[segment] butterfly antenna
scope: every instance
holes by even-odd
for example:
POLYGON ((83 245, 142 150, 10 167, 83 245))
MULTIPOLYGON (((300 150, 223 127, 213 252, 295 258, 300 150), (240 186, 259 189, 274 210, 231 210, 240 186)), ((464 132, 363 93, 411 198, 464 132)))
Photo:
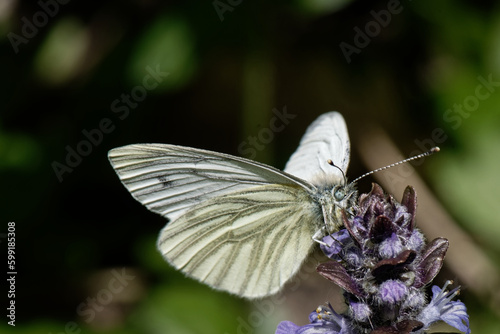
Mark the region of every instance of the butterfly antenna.
POLYGON ((405 163, 431 155, 440 151, 440 147, 433 147, 428 151, 424 153, 417 155, 414 156, 400 161, 389 165, 384 167, 379 168, 364 174, 356 179, 352 182, 354 183, 365 177, 375 173, 376 172, 388 169, 395 166, 405 163))
POLYGON ((327 163, 330 165, 337 168, 342 174, 344 180, 344 184, 347 185, 347 180, 344 172, 339 166, 335 165, 331 159, 329 159, 328 158, 327 163))

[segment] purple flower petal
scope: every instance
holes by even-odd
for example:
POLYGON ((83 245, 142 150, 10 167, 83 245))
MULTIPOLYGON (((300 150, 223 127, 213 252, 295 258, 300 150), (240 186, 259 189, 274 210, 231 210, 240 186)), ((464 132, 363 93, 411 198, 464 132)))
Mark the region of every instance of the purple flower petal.
POLYGON ((300 327, 300 326, 297 325, 290 321, 284 321, 280 323, 277 328, 275 334, 295 334, 300 327))
POLYGON ((417 196, 414 188, 410 186, 408 186, 405 190, 403 196, 401 203, 401 204, 407 208, 407 212, 411 215, 410 223, 408 227, 411 230, 413 230, 415 225, 415 219, 417 203, 417 196))
POLYGON ((441 320, 463 332, 470 333, 471 331, 469 327, 469 318, 467 312, 466 306, 460 301, 450 301, 445 308, 444 313, 441 314, 441 320))
POLYGON ((356 321, 359 321, 364 322, 369 320, 372 314, 371 308, 368 304, 360 302, 350 302, 349 305, 350 306, 353 317, 356 321))
POLYGON ((320 324, 309 324, 304 326, 297 330, 296 334, 339 334, 340 332, 334 328, 329 326, 327 326, 320 324))
POLYGON ((338 255, 342 250, 345 244, 347 244, 351 239, 349 233, 345 228, 341 230, 328 236, 323 237, 322 241, 328 245, 320 244, 320 247, 325 255, 330 258, 337 259, 336 255, 338 255))
POLYGON ((423 246, 425 245, 425 239, 423 235, 418 229, 414 229, 412 233, 406 242, 406 247, 413 250, 417 251, 421 251, 423 246))
POLYGON ((399 275, 405 271, 406 265, 413 263, 417 255, 416 251, 410 250, 405 250, 397 256, 393 258, 385 259, 381 260, 376 264, 372 270, 372 275, 379 281, 383 281, 392 278, 399 278, 399 275))
POLYGON ((324 277, 338 285, 345 290, 359 297, 362 297, 362 293, 360 289, 356 283, 349 275, 344 267, 338 262, 331 261, 318 265, 316 271, 324 277))
POLYGON ((459 288, 456 288, 450 291, 446 291, 446 287, 452 282, 448 281, 442 289, 437 286, 432 287, 433 296, 431 302, 423 309, 418 318, 418 319, 424 323, 426 328, 427 328, 433 323, 441 320, 467 334, 471 333, 469 326, 469 317, 466 311, 465 305, 460 301, 451 301, 459 292, 459 288))
POLYGON ((380 289, 379 293, 381 300, 390 304, 394 304, 403 300, 403 298, 408 294, 408 288, 402 282, 395 280, 389 280, 384 282, 380 285, 380 289))
POLYGON ((428 244, 423 253, 421 261, 417 269, 419 276, 420 280, 416 282, 415 287, 421 287, 431 282, 434 278, 439 272, 443 264, 444 258, 448 248, 449 244, 448 240, 443 238, 437 238, 428 244))
POLYGON ((399 322, 393 326, 381 327, 371 332, 370 334, 408 334, 412 332, 416 331, 422 328, 423 326, 424 325, 420 322, 415 320, 404 320, 400 322, 399 322))
POLYGON ((408 292, 407 296, 403 302, 402 307, 405 309, 413 309, 411 310, 421 309, 427 304, 426 295, 424 291, 411 287, 408 292))
POLYGON ((381 242, 379 248, 379 253, 382 258, 391 258, 395 257, 402 252, 403 248, 402 242, 400 240, 396 233, 392 233, 391 237, 388 238, 381 242))
POLYGON ((343 217, 343 223, 350 235, 352 239, 357 245, 359 247, 361 246, 364 238, 365 233, 366 235, 366 230, 364 225, 364 221, 362 217, 357 216, 352 219, 347 219, 347 217, 344 212, 342 215, 343 217))
POLYGON ((369 238, 375 242, 380 242, 385 239, 392 235, 396 231, 394 225, 389 217, 382 215, 380 215, 375 218, 375 220, 371 226, 369 233, 369 238))
POLYGON ((311 323, 304 326, 299 326, 289 321, 284 321, 279 324, 275 334, 351 334, 355 334, 347 323, 346 318, 336 313, 329 303, 327 307, 321 306, 316 310, 310 313, 309 318, 311 323))

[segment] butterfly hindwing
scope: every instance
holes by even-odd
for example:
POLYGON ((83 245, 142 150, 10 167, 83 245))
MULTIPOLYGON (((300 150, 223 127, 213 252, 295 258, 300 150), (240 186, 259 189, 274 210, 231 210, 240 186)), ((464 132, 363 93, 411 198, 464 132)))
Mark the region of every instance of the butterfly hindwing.
POLYGON ((238 191, 211 199, 197 205, 180 217, 170 223, 162 230, 158 242, 158 247, 168 262, 188 275, 215 288, 249 298, 256 298, 275 293, 296 273, 310 252, 313 246, 312 236, 321 223, 321 207, 311 199, 309 194, 300 187, 287 185, 264 185, 238 191))

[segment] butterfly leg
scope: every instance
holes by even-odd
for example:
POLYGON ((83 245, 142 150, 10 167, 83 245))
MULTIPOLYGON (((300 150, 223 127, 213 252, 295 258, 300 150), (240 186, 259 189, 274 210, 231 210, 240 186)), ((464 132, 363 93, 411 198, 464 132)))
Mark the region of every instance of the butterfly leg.
POLYGON ((325 227, 323 227, 317 231, 312 237, 312 240, 324 246, 325 246, 329 247, 330 246, 321 240, 324 236, 325 235, 324 230, 325 232, 325 227))

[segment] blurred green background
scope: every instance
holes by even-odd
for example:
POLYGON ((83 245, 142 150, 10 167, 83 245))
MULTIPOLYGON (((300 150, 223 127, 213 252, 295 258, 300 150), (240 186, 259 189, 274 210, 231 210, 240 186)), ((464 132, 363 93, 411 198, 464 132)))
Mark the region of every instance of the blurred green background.
MULTIPOLYGON (((1 61, 0 138, 0 233, 6 234, 8 221, 16 222, 16 327, 9 326, 5 316, 0 324, 1 333, 272 333, 281 319, 306 324, 307 313, 292 317, 287 310, 291 305, 280 304, 260 320, 255 305, 196 283, 168 267, 155 248, 156 236, 166 221, 135 202, 120 183, 107 160, 107 150, 130 143, 155 142, 191 146, 247 157, 282 168, 308 125, 320 114, 335 109, 345 116, 352 140, 353 155, 348 175, 352 179, 366 171, 356 147, 370 125, 382 128, 406 156, 419 149, 422 142, 430 147, 435 129, 443 129, 437 143, 443 151, 417 168, 446 209, 498 270, 500 263, 500 176, 500 3, 493 1, 330 1, 326 0, 264 1, 108 1, 94 2, 59 0, 26 1, 0 0, 1 61), (277 111, 295 116, 269 138, 264 136, 277 111), (110 286, 114 278, 121 275, 121 284, 110 286), (73 150, 84 152, 80 158, 71 155, 73 150)), ((499 333, 499 298, 474 293, 465 285, 461 297, 469 309, 473 333, 499 333)), ((461 272, 448 270, 442 280, 459 277, 461 272)), ((360 191, 368 192, 370 179, 360 182, 360 191)), ((324 304, 327 294, 321 299, 303 301, 315 305, 324 304)), ((1 236, 2 254, 6 254, 5 236, 1 236)))

